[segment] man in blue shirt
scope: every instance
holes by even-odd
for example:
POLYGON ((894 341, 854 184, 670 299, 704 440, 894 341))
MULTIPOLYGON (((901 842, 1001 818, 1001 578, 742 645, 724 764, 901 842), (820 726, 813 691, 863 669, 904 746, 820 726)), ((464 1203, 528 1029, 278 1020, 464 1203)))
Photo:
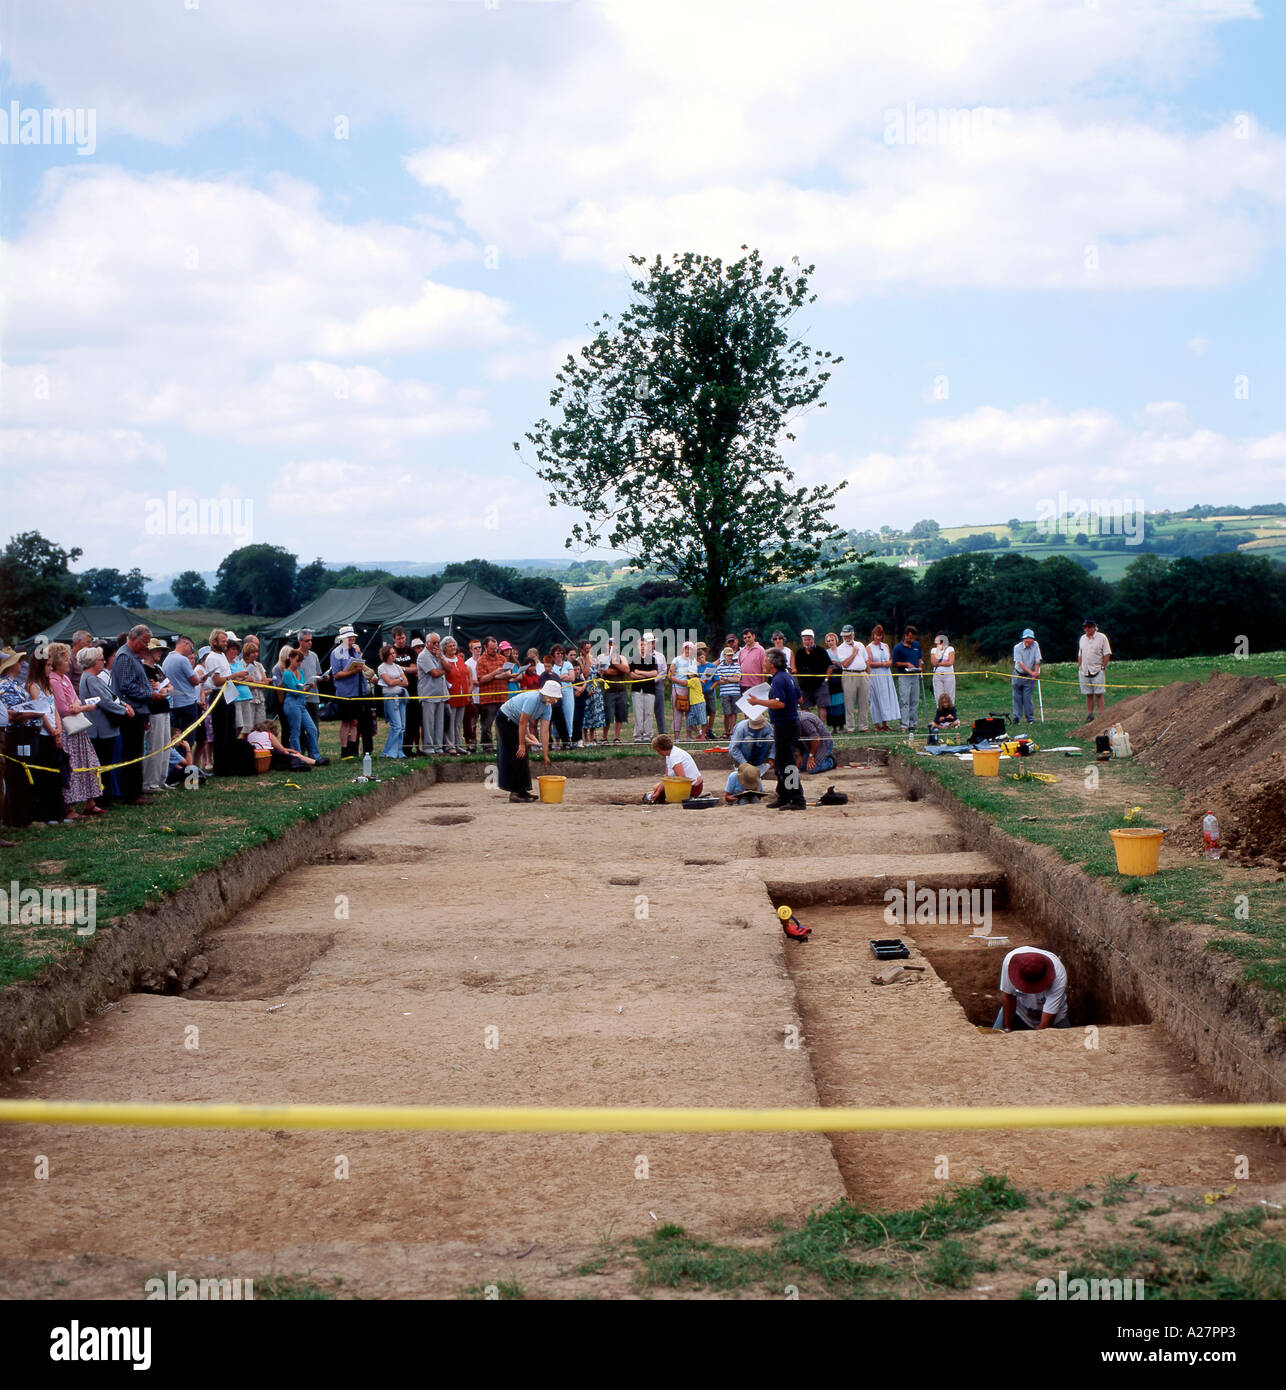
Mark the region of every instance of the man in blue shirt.
POLYGON ((550 723, 554 704, 562 701, 562 685, 551 679, 539 688, 520 692, 512 696, 499 708, 494 727, 497 738, 500 788, 510 791, 510 802, 529 802, 539 800, 531 790, 529 748, 540 747, 544 765, 549 765, 550 723), (539 738, 533 730, 533 725, 539 726, 539 738))
POLYGON ((1029 724, 1034 723, 1033 689, 1040 675, 1041 652, 1032 629, 1028 628, 1023 631, 1021 640, 1013 649, 1012 698, 1012 719, 1015 724, 1020 723, 1024 715, 1029 724))
POLYGON ((768 804, 776 809, 803 809, 806 805, 796 753, 799 731, 798 709, 799 689, 789 670, 787 652, 775 648, 766 653, 769 667, 774 670, 767 697, 749 694, 745 697, 749 703, 767 707, 773 728, 774 740, 773 758, 777 784, 777 801, 768 804))
POLYGON ((917 723, 920 688, 920 674, 922 667, 922 651, 917 639, 918 635, 916 626, 908 625, 905 630, 903 640, 894 647, 891 657, 892 669, 897 683, 901 727, 904 732, 914 732, 917 723))
POLYGON ((363 671, 364 661, 354 628, 350 625, 344 625, 338 631, 338 643, 330 654, 329 665, 333 677, 336 696, 349 698, 341 700, 340 742, 342 758, 355 758, 358 751, 358 723, 357 706, 349 700, 362 694, 363 671))
POLYGON ((725 798, 729 804, 755 804, 762 787, 760 771, 771 762, 773 737, 766 712, 761 711, 749 718, 744 718, 737 723, 732 733, 729 746, 729 754, 734 766, 725 784, 725 798), (755 770, 756 775, 743 778, 743 770, 749 767, 755 770))

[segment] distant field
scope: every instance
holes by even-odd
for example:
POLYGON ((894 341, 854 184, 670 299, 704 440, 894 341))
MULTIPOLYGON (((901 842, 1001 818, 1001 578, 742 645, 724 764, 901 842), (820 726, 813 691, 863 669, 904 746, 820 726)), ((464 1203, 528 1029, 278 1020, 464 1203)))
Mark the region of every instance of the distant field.
POLYGON ((149 609, 142 612, 143 618, 151 618, 189 637, 198 645, 208 640, 210 632, 216 628, 235 631, 241 638, 276 620, 270 617, 223 613, 214 610, 192 609, 149 609))

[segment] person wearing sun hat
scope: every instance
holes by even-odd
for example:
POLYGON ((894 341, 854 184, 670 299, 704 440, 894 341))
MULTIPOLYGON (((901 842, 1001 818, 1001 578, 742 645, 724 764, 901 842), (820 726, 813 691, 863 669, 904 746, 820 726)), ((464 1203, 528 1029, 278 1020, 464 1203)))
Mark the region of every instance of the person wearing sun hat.
POLYGON ((1021 638, 1012 650, 1013 666, 1011 679, 1012 693, 1012 719, 1016 725, 1025 717, 1028 724, 1035 723, 1033 692, 1040 675, 1041 651, 1032 628, 1028 627, 1023 630, 1021 638))
POLYGON ((537 689, 522 691, 508 699, 500 708, 495 720, 495 729, 498 746, 498 781, 501 789, 510 791, 510 802, 532 802, 538 799, 532 791, 529 750, 539 747, 544 765, 549 765, 550 723, 554 704, 562 701, 562 685, 551 679, 537 689), (539 736, 533 730, 533 725, 539 725, 539 736))
POLYGON ((1091 722, 1095 716, 1095 702, 1097 699, 1097 713, 1101 716, 1104 710, 1104 701, 1106 686, 1106 670, 1112 656, 1112 650, 1106 634, 1099 630, 1094 618, 1087 618, 1083 624, 1083 634, 1078 643, 1078 680, 1081 693, 1086 696, 1087 708, 1086 722, 1091 722))
POLYGON ((356 758, 359 748, 359 724, 356 699, 362 692, 364 661, 355 630, 351 624, 344 624, 339 628, 336 641, 329 658, 329 667, 334 680, 335 693, 340 699, 341 718, 339 731, 342 759, 356 758))
POLYGON ((1067 970, 1057 955, 1042 948, 1026 946, 1010 950, 1003 959, 1000 974, 1001 1008, 993 1026, 996 1031, 1011 1032, 1014 1027, 1041 1030, 1051 1027, 1066 1028, 1069 1024, 1066 996, 1068 981, 1067 970))

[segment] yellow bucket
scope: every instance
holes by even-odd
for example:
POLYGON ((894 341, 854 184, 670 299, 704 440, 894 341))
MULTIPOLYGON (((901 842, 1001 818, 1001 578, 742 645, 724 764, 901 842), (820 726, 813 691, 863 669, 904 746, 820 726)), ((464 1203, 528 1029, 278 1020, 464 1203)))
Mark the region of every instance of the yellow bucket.
POLYGON ((567 777, 555 775, 542 775, 537 778, 540 801, 544 803, 562 803, 567 777))
POLYGON ((980 749, 974 749, 972 754, 973 770, 975 776, 990 777, 997 777, 999 773, 999 765, 1001 754, 999 749, 990 750, 980 749))
POLYGON ((1114 843, 1118 872, 1130 876, 1151 876, 1158 872, 1160 850, 1164 834, 1164 830, 1152 828, 1131 828, 1127 829, 1114 829, 1109 832, 1114 843))
POLYGON ((688 798, 693 784, 691 780, 686 778, 668 776, 663 778, 665 798, 667 802, 676 803, 682 802, 688 798))

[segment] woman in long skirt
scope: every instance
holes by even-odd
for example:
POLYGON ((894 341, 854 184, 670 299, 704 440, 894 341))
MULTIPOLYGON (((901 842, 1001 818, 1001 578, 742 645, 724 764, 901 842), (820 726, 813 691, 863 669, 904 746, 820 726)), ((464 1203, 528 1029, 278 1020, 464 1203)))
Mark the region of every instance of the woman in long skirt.
MULTIPOLYGON (((104 813, 95 800, 103 794, 98 771, 99 764, 88 729, 71 734, 62 733, 62 749, 68 760, 68 781, 63 789, 64 819, 73 820, 104 813), (84 802, 83 812, 79 813, 73 808, 84 802)), ((57 718, 60 723, 64 718, 87 714, 94 707, 81 702, 68 673, 71 663, 71 649, 66 643, 56 642, 49 645, 48 670, 49 688, 53 696, 57 718)))
POLYGON ((606 728, 605 707, 603 695, 604 687, 601 680, 594 671, 592 658, 588 654, 584 657, 586 676, 582 725, 582 736, 587 747, 595 742, 595 734, 601 730, 602 736, 601 742, 606 743, 606 728))
POLYGON ((871 635, 871 642, 867 648, 867 664, 870 675, 870 716, 876 731, 889 732, 888 721, 900 719, 900 710, 891 670, 891 655, 882 625, 877 624, 871 635))

